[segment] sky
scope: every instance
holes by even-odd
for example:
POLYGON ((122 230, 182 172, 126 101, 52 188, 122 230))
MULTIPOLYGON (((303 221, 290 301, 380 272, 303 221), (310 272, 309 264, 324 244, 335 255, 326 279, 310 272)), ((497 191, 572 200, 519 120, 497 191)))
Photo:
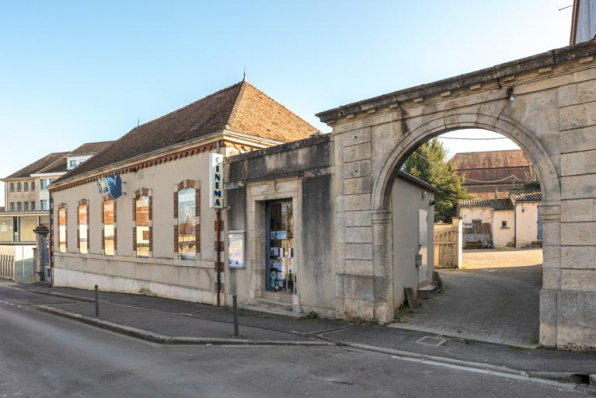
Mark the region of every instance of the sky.
MULTIPOLYGON (((245 68, 248 81, 323 131, 328 132, 331 128, 320 123, 314 114, 341 105, 476 70, 568 45, 571 9, 558 10, 572 4, 572 0, 437 0, 415 1, 396 0, 362 1, 345 0, 257 1, 246 0, 234 1, 151 1, 35 1, 4 1, 0 10, 0 134, 2 138, 0 176, 7 176, 51 152, 70 151, 83 143, 117 139, 141 122, 146 122, 240 81, 245 68)), ((443 140, 451 153, 489 149, 485 141, 443 140)), ((490 149, 512 149, 516 146, 506 140, 491 141, 490 149)), ((484 137, 482 131, 452 132, 454 136, 484 137)), ((5 195, 0 191, 0 206, 5 195)))

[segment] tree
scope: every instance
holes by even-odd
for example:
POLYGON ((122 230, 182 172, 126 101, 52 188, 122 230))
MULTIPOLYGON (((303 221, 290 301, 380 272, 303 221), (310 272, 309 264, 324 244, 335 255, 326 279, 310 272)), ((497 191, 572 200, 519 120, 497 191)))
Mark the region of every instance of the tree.
POLYGON ((536 172, 534 170, 532 166, 529 173, 527 171, 525 174, 525 180, 523 184, 523 189, 526 190, 539 190, 541 189, 541 185, 536 172))
POLYGON ((462 186, 465 180, 464 176, 459 177, 456 173, 456 168, 454 164, 447 161, 447 153, 441 142, 436 137, 418 147, 415 152, 406 161, 403 167, 403 170, 420 179, 434 186, 437 190, 435 194, 435 221, 441 220, 447 222, 454 216, 459 200, 470 198, 464 186, 462 186))

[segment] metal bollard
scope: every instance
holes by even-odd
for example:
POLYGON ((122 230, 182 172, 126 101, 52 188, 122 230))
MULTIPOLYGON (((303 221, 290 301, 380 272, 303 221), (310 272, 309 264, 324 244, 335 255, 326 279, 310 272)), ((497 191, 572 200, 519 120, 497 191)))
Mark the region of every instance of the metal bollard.
POLYGON ((233 305, 234 325, 234 336, 237 337, 239 336, 238 317, 237 299, 237 295, 233 295, 233 305))
POLYGON ((96 317, 99 317, 99 304, 98 289, 98 285, 95 285, 95 313, 96 317))

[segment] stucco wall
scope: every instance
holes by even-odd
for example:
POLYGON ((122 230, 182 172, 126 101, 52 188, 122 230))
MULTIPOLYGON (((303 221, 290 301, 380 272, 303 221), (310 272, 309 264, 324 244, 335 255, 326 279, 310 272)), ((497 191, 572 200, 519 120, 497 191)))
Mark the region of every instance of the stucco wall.
POLYGON ((515 207, 516 217, 516 248, 523 248, 529 246, 532 242, 536 242, 538 240, 537 235, 538 207, 539 203, 525 202, 518 202, 515 207))
POLYGON ((54 238, 54 285, 59 286, 73 286, 90 289, 99 283, 101 290, 139 293, 141 289, 148 289, 160 296, 186 300, 212 303, 216 302, 214 262, 214 230, 215 212, 208 206, 208 153, 203 153, 122 175, 124 195, 117 200, 117 256, 104 256, 102 249, 101 215, 103 199, 95 182, 53 193, 55 230, 57 230, 57 209, 62 202, 67 205, 67 253, 60 253, 54 238), (177 189, 176 184, 186 179, 198 180, 201 191, 201 251, 195 260, 180 260, 174 250, 174 193, 177 189), (136 258, 132 243, 133 235, 133 202, 136 190, 142 188, 152 189, 153 209, 153 250, 151 258, 136 258), (89 254, 77 253, 77 206, 80 199, 89 200, 90 245, 89 254))
POLYGON ((466 224, 470 223, 474 220, 481 219, 483 223, 493 223, 493 210, 489 207, 460 207, 459 210, 459 215, 462 219, 462 222, 466 224))
POLYGON ((393 218, 393 280, 394 298, 393 303, 394 309, 398 309, 405 299, 404 288, 409 287, 415 290, 432 282, 432 276, 434 268, 434 207, 429 206, 429 201, 434 199, 434 195, 428 191, 424 199, 422 193, 424 189, 404 179, 397 178, 392 186, 391 199, 393 218), (419 253, 418 249, 419 239, 418 233, 419 221, 419 209, 428 211, 427 228, 428 236, 427 240, 428 258, 427 279, 424 281, 419 279, 419 271, 415 264, 415 256, 419 253))
POLYGON ((492 227, 493 239, 493 245, 495 248, 507 246, 508 242, 513 246, 514 230, 514 214, 513 210, 503 210, 499 211, 493 211, 493 223, 492 227), (507 221, 507 227, 502 227, 502 222, 507 221))

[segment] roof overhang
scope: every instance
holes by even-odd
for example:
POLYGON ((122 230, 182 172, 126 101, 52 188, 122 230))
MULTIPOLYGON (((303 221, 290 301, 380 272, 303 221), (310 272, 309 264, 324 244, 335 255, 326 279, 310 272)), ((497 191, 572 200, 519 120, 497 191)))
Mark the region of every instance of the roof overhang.
POLYGON ((236 132, 230 131, 224 129, 201 137, 173 145, 127 159, 123 161, 110 164, 100 168, 68 178, 54 182, 47 188, 51 191, 72 183, 91 178, 99 177, 106 174, 116 172, 133 166, 138 163, 145 162, 199 146, 203 146, 211 144, 215 144, 219 141, 223 140, 244 146, 256 148, 263 148, 282 144, 283 142, 276 141, 236 132))

